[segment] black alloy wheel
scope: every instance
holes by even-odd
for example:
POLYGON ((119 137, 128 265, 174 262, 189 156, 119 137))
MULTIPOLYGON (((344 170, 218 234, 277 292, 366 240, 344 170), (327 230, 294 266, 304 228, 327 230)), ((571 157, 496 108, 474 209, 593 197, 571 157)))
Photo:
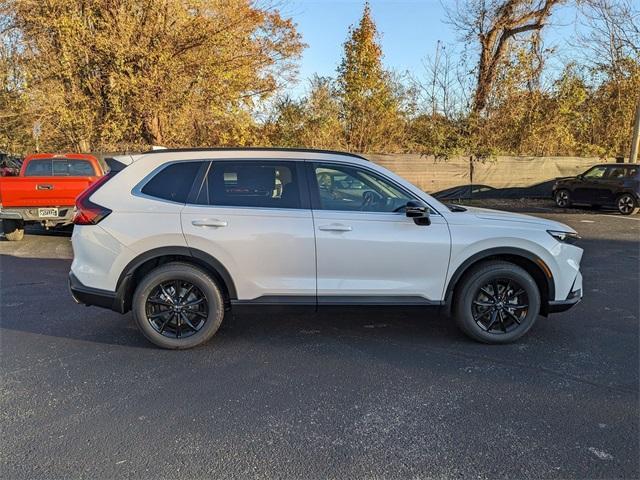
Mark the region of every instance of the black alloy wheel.
POLYGON ((505 334, 513 331, 519 327, 527 316, 529 305, 528 294, 514 279, 493 279, 478 289, 472 302, 472 316, 477 325, 484 331, 491 334, 505 334))
POLYGON ((184 280, 171 280, 159 283, 151 292, 147 298, 145 307, 147 320, 153 329, 163 336, 177 339, 189 337, 202 329, 209 316, 207 300, 204 294, 193 284, 184 280))
POLYGON ((566 208, 570 206, 571 204, 570 193, 569 191, 565 189, 560 189, 562 190, 558 190, 555 194, 555 202, 558 207, 562 208, 566 208))
POLYGON ((630 215, 636 213, 638 208, 637 202, 635 198, 630 194, 626 193, 618 197, 616 205, 619 212, 623 215, 630 215))
POLYGON ((223 291, 211 274, 198 266, 189 263, 176 261, 163 264, 153 269, 141 278, 135 289, 131 302, 131 308, 135 322, 143 335, 150 341, 160 347, 170 349, 187 349, 203 344, 215 335, 224 319, 225 309, 225 301, 223 291))
POLYGON ((463 276, 456 287, 453 298, 452 313, 457 324, 463 332, 473 339, 484 343, 495 344, 503 344, 512 342, 520 338, 528 332, 536 321, 542 304, 540 290, 532 275, 520 266, 503 260, 487 260, 472 267, 463 276))

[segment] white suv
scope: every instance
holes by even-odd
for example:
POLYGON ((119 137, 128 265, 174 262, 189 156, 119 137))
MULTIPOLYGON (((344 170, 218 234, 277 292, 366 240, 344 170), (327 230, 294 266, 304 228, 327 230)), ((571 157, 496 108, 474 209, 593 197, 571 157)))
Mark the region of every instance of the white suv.
POLYGON ((73 237, 74 258, 70 274, 70 289, 77 302, 110 308, 123 314, 131 309, 138 327, 150 341, 164 348, 190 348, 213 337, 228 310, 244 307, 293 306, 317 309, 330 305, 437 307, 452 314, 460 328, 473 339, 488 343, 506 343, 523 336, 540 315, 566 310, 582 298, 582 279, 579 268, 583 250, 573 244, 580 237, 568 226, 544 219, 482 209, 447 206, 380 166, 356 155, 327 151, 268 149, 192 149, 155 151, 133 156, 116 157, 110 164, 125 167, 98 181, 78 198, 73 237))

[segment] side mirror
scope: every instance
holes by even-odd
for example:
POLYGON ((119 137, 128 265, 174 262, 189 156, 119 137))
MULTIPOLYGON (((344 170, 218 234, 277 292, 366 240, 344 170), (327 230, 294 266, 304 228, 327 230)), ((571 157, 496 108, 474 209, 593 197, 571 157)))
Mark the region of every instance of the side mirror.
POLYGON ((431 223, 429 216, 429 208, 424 204, 420 202, 411 200, 407 202, 405 209, 406 216, 413 219, 416 225, 430 225, 431 223))

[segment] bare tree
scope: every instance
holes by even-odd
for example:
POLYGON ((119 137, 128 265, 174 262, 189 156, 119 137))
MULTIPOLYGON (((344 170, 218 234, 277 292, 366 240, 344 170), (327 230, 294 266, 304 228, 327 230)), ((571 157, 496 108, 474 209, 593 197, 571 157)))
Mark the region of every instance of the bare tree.
POLYGON ((619 156, 623 156, 628 151, 630 135, 637 120, 637 107, 640 103, 640 4, 635 0, 581 0, 579 4, 582 21, 582 27, 578 33, 575 45, 584 56, 585 63, 596 80, 592 97, 599 107, 599 114, 593 121, 592 128, 600 133, 600 138, 606 138, 609 149, 619 156))
POLYGON ((471 43, 478 42, 480 56, 477 66, 477 80, 472 107, 472 113, 479 114, 484 110, 497 77, 501 62, 507 57, 511 40, 518 35, 527 34, 537 38, 551 15, 553 8, 566 0, 457 0, 454 8, 448 10, 449 22, 461 32, 465 41, 471 43))
POLYGON ((629 59, 640 60, 640 5, 631 0, 582 0, 580 4, 584 27, 578 37, 577 45, 586 55, 587 63, 592 65, 595 70, 605 71, 615 77, 625 75, 624 66, 629 59))

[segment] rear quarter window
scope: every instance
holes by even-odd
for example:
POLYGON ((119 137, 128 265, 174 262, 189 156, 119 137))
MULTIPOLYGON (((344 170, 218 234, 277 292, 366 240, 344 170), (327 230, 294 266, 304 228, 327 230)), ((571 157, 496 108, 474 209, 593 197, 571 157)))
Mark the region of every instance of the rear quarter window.
POLYGON ((186 203, 187 199, 199 170, 203 162, 177 162, 169 165, 158 172, 147 182, 141 190, 143 194, 159 199, 182 203, 186 203))

